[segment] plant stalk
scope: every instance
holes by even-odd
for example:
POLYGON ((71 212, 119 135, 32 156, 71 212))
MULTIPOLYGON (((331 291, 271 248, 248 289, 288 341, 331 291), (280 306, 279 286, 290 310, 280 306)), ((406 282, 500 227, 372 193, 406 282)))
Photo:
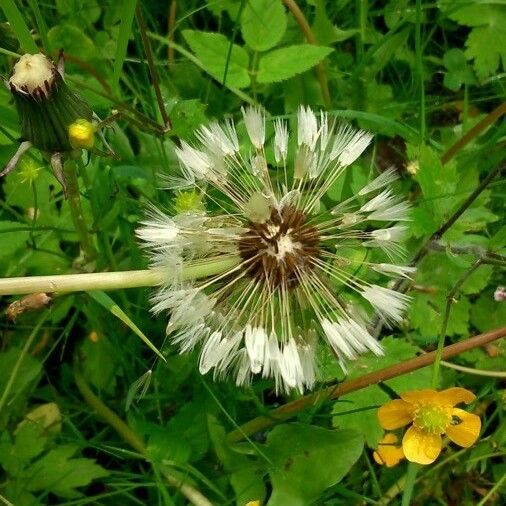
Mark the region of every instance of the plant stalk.
MULTIPOLYGON (((37 276, 0 279, 0 295, 26 294, 39 292, 52 293, 64 293, 81 291, 104 290, 113 290, 131 288, 157 286, 171 279, 175 273, 161 269, 154 270, 141 270, 95 273, 73 274, 49 276, 37 276)), ((225 258, 209 259, 205 262, 184 265, 181 275, 181 280, 198 279, 220 274, 240 263, 239 257, 231 256, 225 258)))
POLYGON ((77 174, 77 166, 74 160, 65 160, 63 167, 64 177, 66 186, 67 198, 73 223, 79 238, 79 241, 87 262, 91 262, 96 258, 97 254, 87 227, 84 217, 81 204, 77 174))

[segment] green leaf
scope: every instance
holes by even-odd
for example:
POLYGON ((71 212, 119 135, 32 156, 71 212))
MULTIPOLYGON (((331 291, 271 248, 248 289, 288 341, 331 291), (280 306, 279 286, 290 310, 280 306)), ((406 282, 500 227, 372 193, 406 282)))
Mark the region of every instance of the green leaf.
POLYGON ((237 506, 242 506, 246 504, 250 501, 258 500, 263 502, 266 494, 266 490, 263 480, 263 471, 255 461, 246 456, 234 451, 227 442, 225 430, 214 416, 208 416, 208 427, 210 438, 219 461, 222 463, 225 470, 229 475, 230 483, 236 495, 236 500, 237 506))
POLYGON ((448 13, 448 17, 465 26, 473 27, 466 41, 467 48, 465 53, 468 58, 474 60, 474 64, 477 75, 482 80, 496 72, 502 60, 502 66, 506 68, 506 5, 492 5, 479 2, 473 5, 465 5, 448 13))
POLYGON ((315 0, 315 7, 316 5, 314 20, 312 27, 313 32, 317 40, 320 45, 328 45, 346 40, 354 36, 360 30, 356 29, 352 29, 342 30, 336 27, 329 18, 326 9, 325 0, 315 0))
POLYGON ((494 300, 493 291, 495 288, 488 290, 482 294, 476 302, 472 305, 470 318, 472 325, 476 327, 480 332, 484 332, 504 326, 506 326, 506 302, 498 302, 494 300))
POLYGON ((148 338, 110 297, 104 291, 89 291, 88 295, 119 319, 126 325, 136 334, 140 337, 143 342, 165 362, 165 358, 152 342, 148 338))
POLYGON ((334 403, 332 410, 333 414, 338 415, 333 417, 332 422, 334 427, 342 429, 354 429, 358 431, 363 435, 368 446, 372 448, 376 448, 383 435, 383 431, 378 422, 377 415, 377 408, 391 399, 378 385, 372 385, 364 389, 340 397, 338 401, 334 403))
POLYGON ((49 491, 61 497, 68 498, 76 498, 83 495, 75 489, 77 488, 89 485, 94 479, 108 476, 109 472, 89 458, 70 458, 77 452, 77 447, 62 445, 50 451, 45 455, 39 459, 26 470, 26 488, 30 491, 49 491))
POLYGON ((222 84, 224 81, 231 86, 242 88, 249 86, 250 82, 250 77, 248 72, 249 60, 247 52, 241 47, 235 44, 231 44, 229 40, 223 35, 216 33, 188 30, 183 30, 183 35, 188 44, 208 73, 222 84))
POLYGON ((286 31, 287 21, 287 16, 280 0, 249 0, 242 14, 241 21, 241 30, 243 38, 247 45, 255 51, 265 51, 270 49, 276 45, 281 39, 286 31))
POLYGON ((473 73, 466 60, 465 54, 461 49, 453 48, 446 52, 443 58, 443 63, 448 71, 444 77, 444 83, 446 87, 456 92, 460 88, 462 84, 475 84, 476 80, 473 73))
POLYGON ((83 360, 83 374, 88 381, 99 390, 109 393, 114 392, 116 383, 117 361, 117 356, 114 347, 108 339, 104 335, 97 336, 96 340, 86 339, 81 347, 81 352, 83 360))
POLYGON ((35 458, 43 451, 48 439, 43 433, 44 432, 42 424, 36 423, 30 421, 20 426, 16 433, 13 444, 8 434, 4 432, 0 440, 0 464, 10 475, 15 476, 35 458))
POLYGON ((128 42, 132 32, 132 24, 136 6, 137 4, 137 0, 127 0, 122 4, 121 15, 121 23, 119 29, 116 46, 113 70, 113 76, 111 85, 114 90, 118 85, 127 51, 128 42))
POLYGON ((265 451, 271 460, 273 464, 269 472, 273 490, 268 506, 305 506, 317 500, 323 491, 339 482, 348 472, 361 455, 363 448, 363 438, 358 432, 351 430, 344 430, 334 431, 315 426, 292 423, 277 426, 269 434, 265 451))
POLYGON ((13 255, 16 251, 22 247, 26 247, 26 242, 29 237, 29 233, 27 230, 27 224, 9 221, 0 221, 0 257, 13 255), (25 230, 18 230, 23 229, 25 230))
POLYGON ((55 26, 48 31, 48 39, 51 47, 58 48, 64 48, 65 51, 72 55, 76 55, 83 60, 87 60, 91 59, 97 55, 97 50, 92 40, 84 33, 82 29, 73 25, 68 24, 64 25, 59 25, 55 26))
POLYGON ((24 20, 23 16, 13 0, 2 0, 1 7, 3 10, 5 15, 18 39, 22 47, 26 52, 34 54, 38 52, 38 48, 24 20))
POLYGON ((259 63, 257 81, 263 84, 283 81, 308 70, 320 62, 334 50, 328 47, 305 44, 300 44, 274 50, 262 56, 259 63))
MULTIPOLYGON (((352 379, 395 364, 417 356, 419 352, 419 348, 404 338, 389 336, 380 341, 384 351, 384 355, 380 356, 376 356, 371 353, 366 354, 357 358, 353 363, 353 368, 350 372, 348 378, 352 379)), ((388 386, 397 392, 408 390, 424 388, 430 383, 431 373, 428 368, 423 368, 383 382, 388 386)))

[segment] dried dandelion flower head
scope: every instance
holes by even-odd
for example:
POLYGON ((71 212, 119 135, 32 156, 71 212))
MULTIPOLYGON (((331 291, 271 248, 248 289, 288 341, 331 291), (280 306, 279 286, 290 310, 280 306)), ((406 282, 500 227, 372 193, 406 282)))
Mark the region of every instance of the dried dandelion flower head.
POLYGON ((408 206, 388 188, 397 177, 391 169, 365 185, 357 194, 326 210, 320 201, 370 143, 372 137, 369 133, 333 123, 323 112, 319 118, 308 108, 300 107, 297 132, 291 133, 283 120, 275 120, 272 146, 266 146, 265 117, 255 107, 243 110, 244 122, 251 145, 241 148, 235 125, 230 121, 201 127, 196 133, 197 141, 193 145, 183 142, 177 152, 183 177, 168 179, 173 189, 193 188, 205 196, 209 211, 186 212, 170 217, 155 209, 136 233, 150 251, 153 266, 166 269, 202 258, 230 260, 230 268, 201 282, 184 282, 176 276, 155 294, 153 312, 170 312, 167 332, 184 353, 198 346, 200 350, 199 367, 203 375, 212 369, 218 378, 232 372, 238 385, 246 384, 254 374, 274 379, 277 391, 311 388, 316 381, 316 350, 319 342, 327 342, 341 363, 367 351, 382 354, 381 347, 366 329, 366 309, 375 310, 388 324, 400 320, 408 301, 407 296, 362 279, 362 271, 373 270, 376 277, 408 276, 413 270, 396 263, 402 253, 401 241, 406 228, 400 223, 407 220, 408 206), (380 262, 365 261, 366 254, 373 252, 380 262), (361 253, 360 261, 350 253, 357 250, 361 253))

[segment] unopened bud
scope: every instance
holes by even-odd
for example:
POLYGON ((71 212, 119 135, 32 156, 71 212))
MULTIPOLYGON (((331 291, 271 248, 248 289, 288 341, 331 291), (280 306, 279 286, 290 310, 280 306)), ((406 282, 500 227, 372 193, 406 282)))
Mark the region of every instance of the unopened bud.
POLYGON ((28 54, 23 55, 14 66, 12 74, 8 82, 9 87, 13 95, 19 115, 21 124, 21 132, 23 140, 28 141, 35 147, 42 151, 52 153, 70 151, 74 148, 69 140, 68 127, 78 119, 92 120, 92 110, 86 102, 68 87, 55 64, 43 54, 39 53, 34 55, 28 54))
POLYGON ((94 141, 94 128, 93 124, 89 121, 85 119, 80 118, 73 123, 69 125, 68 129, 68 133, 69 139, 71 146, 75 149, 89 149, 93 147, 94 141))

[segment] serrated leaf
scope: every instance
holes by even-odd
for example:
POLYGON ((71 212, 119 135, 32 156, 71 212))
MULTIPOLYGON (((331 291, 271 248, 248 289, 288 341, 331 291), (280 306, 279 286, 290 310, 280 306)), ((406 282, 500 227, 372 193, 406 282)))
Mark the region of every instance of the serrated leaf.
POLYGON ((250 83, 250 77, 248 72, 249 60, 247 52, 241 47, 235 44, 231 44, 229 40, 223 35, 216 33, 206 32, 191 30, 184 30, 182 33, 187 43, 210 75, 220 82, 226 81, 229 85, 239 88, 247 87, 250 83))
POLYGON ((473 27, 466 42, 466 56, 470 59, 474 60, 474 64, 477 75, 482 80, 497 71, 502 59, 502 67, 506 66, 506 5, 493 5, 481 3, 471 5, 465 5, 449 12, 447 16, 465 26, 473 27))
POLYGON ((82 495, 76 488, 86 486, 91 483, 94 479, 104 477, 109 475, 108 471, 90 459, 84 458, 71 458, 77 452, 77 447, 62 445, 50 451, 32 465, 26 470, 26 488, 30 491, 49 491, 61 497, 68 498, 76 498, 82 495))
POLYGON ((320 62, 334 50, 328 47, 304 44, 285 47, 274 50, 262 56, 259 63, 257 78, 258 82, 263 84, 282 81, 308 70, 320 62))
POLYGON ((241 32, 244 40, 249 47, 256 51, 265 51, 270 49, 276 45, 282 38, 286 30, 287 22, 287 18, 285 10, 282 5, 281 0, 249 0, 246 5, 242 14, 241 21, 241 32))
POLYGON ((366 388, 340 397, 338 401, 334 403, 332 410, 333 415, 337 415, 332 418, 332 425, 337 428, 344 429, 348 428, 357 430, 363 435, 368 446, 372 448, 376 448, 383 435, 383 431, 378 422, 377 413, 377 408, 389 400, 389 396, 377 385, 372 385, 366 388))
POLYGON ((470 320, 473 326, 477 328, 481 332, 485 332, 489 330, 506 326, 506 302, 499 302, 494 300, 493 292, 495 287, 483 293, 475 303, 471 306, 470 320))
POLYGON ((348 472, 361 455, 363 448, 363 438, 358 432, 351 430, 332 431, 324 428, 296 423, 278 425, 269 434, 265 451, 274 465, 269 470, 273 491, 267 506, 306 506, 318 499, 323 491, 339 482, 348 472))

